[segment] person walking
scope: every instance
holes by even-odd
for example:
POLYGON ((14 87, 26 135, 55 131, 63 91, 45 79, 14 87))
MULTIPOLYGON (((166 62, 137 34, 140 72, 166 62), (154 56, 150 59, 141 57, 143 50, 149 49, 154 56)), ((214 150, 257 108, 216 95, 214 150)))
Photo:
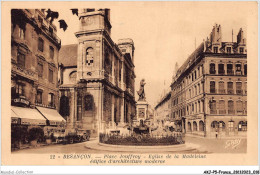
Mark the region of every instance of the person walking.
POLYGON ((216 128, 215 132, 216 140, 218 137, 218 130, 216 128))

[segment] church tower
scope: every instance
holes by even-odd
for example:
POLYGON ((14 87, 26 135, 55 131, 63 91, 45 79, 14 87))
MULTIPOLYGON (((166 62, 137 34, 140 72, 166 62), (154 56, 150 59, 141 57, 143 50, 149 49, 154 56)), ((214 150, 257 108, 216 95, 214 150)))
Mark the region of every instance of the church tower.
POLYGON ((83 9, 79 11, 79 21, 80 19, 79 31, 74 34, 78 38, 77 50, 76 83, 74 87, 75 89, 75 94, 71 101, 72 106, 71 111, 75 109, 73 120, 69 123, 73 123, 73 128, 80 130, 90 130, 92 137, 98 136, 98 133, 110 131, 111 129, 116 130, 123 129, 125 125, 131 121, 135 114, 135 104, 134 91, 135 77, 133 60, 134 58, 134 43, 132 39, 120 39, 118 45, 114 43, 110 36, 111 32, 110 13, 110 9, 83 9))
POLYGON ((103 64, 103 56, 104 54, 102 45, 105 37, 110 36, 111 29, 110 18, 110 9, 101 9, 97 10, 93 9, 83 9, 79 11, 79 18, 80 22, 79 31, 75 33, 75 34, 78 39, 77 64, 77 81, 76 112, 76 128, 84 130, 90 130, 93 137, 97 136, 99 130, 102 122, 102 118, 103 114, 102 110, 103 98, 103 85, 102 81, 104 77, 103 64))
POLYGON ((110 36, 111 31, 110 16, 110 9, 101 9, 97 10, 93 9, 84 9, 79 12, 79 17, 80 23, 79 32, 74 33, 78 39, 78 48, 77 67, 78 71, 77 76, 77 81, 83 81, 85 80, 101 78, 102 60, 102 41, 104 36, 110 36))

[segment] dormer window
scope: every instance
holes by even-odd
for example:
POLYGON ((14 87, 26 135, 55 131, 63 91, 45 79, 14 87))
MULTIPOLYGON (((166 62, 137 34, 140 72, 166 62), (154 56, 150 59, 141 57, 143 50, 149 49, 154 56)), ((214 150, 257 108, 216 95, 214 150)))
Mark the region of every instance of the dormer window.
POLYGON ((243 54, 244 52, 244 48, 242 47, 241 46, 239 50, 240 54, 243 54))
POLYGON ((227 48, 227 53, 230 54, 231 54, 231 47, 227 47, 226 50, 227 48))
POLYGON ((218 47, 214 47, 213 49, 214 53, 218 53, 218 47))

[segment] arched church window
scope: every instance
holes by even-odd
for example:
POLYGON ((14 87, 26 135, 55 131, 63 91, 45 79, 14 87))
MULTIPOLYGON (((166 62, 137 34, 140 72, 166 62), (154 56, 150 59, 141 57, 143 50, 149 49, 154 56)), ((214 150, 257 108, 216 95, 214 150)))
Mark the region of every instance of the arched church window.
POLYGON ((93 48, 87 48, 86 51, 86 65, 88 66, 92 66, 93 65, 94 59, 93 54, 94 56, 93 52, 93 48))
POLYGON ((91 95, 86 95, 85 98, 84 102, 85 100, 85 110, 88 111, 92 111, 93 109, 94 103, 93 96, 91 95))
POLYGON ((72 83, 76 83, 76 79, 77 75, 75 74, 78 72, 74 71, 70 73, 69 78, 72 83))

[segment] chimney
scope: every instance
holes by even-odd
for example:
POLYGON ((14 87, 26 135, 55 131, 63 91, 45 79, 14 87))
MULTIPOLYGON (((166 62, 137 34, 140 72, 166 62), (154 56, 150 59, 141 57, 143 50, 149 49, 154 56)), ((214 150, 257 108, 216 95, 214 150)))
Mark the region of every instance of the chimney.
POLYGON ((223 42, 222 41, 221 26, 217 24, 214 26, 213 27, 211 35, 211 40, 212 44, 215 44, 223 42))
POLYGON ((244 34, 242 29, 241 27, 237 36, 237 43, 238 45, 242 44, 246 44, 246 38, 244 38, 244 34))

